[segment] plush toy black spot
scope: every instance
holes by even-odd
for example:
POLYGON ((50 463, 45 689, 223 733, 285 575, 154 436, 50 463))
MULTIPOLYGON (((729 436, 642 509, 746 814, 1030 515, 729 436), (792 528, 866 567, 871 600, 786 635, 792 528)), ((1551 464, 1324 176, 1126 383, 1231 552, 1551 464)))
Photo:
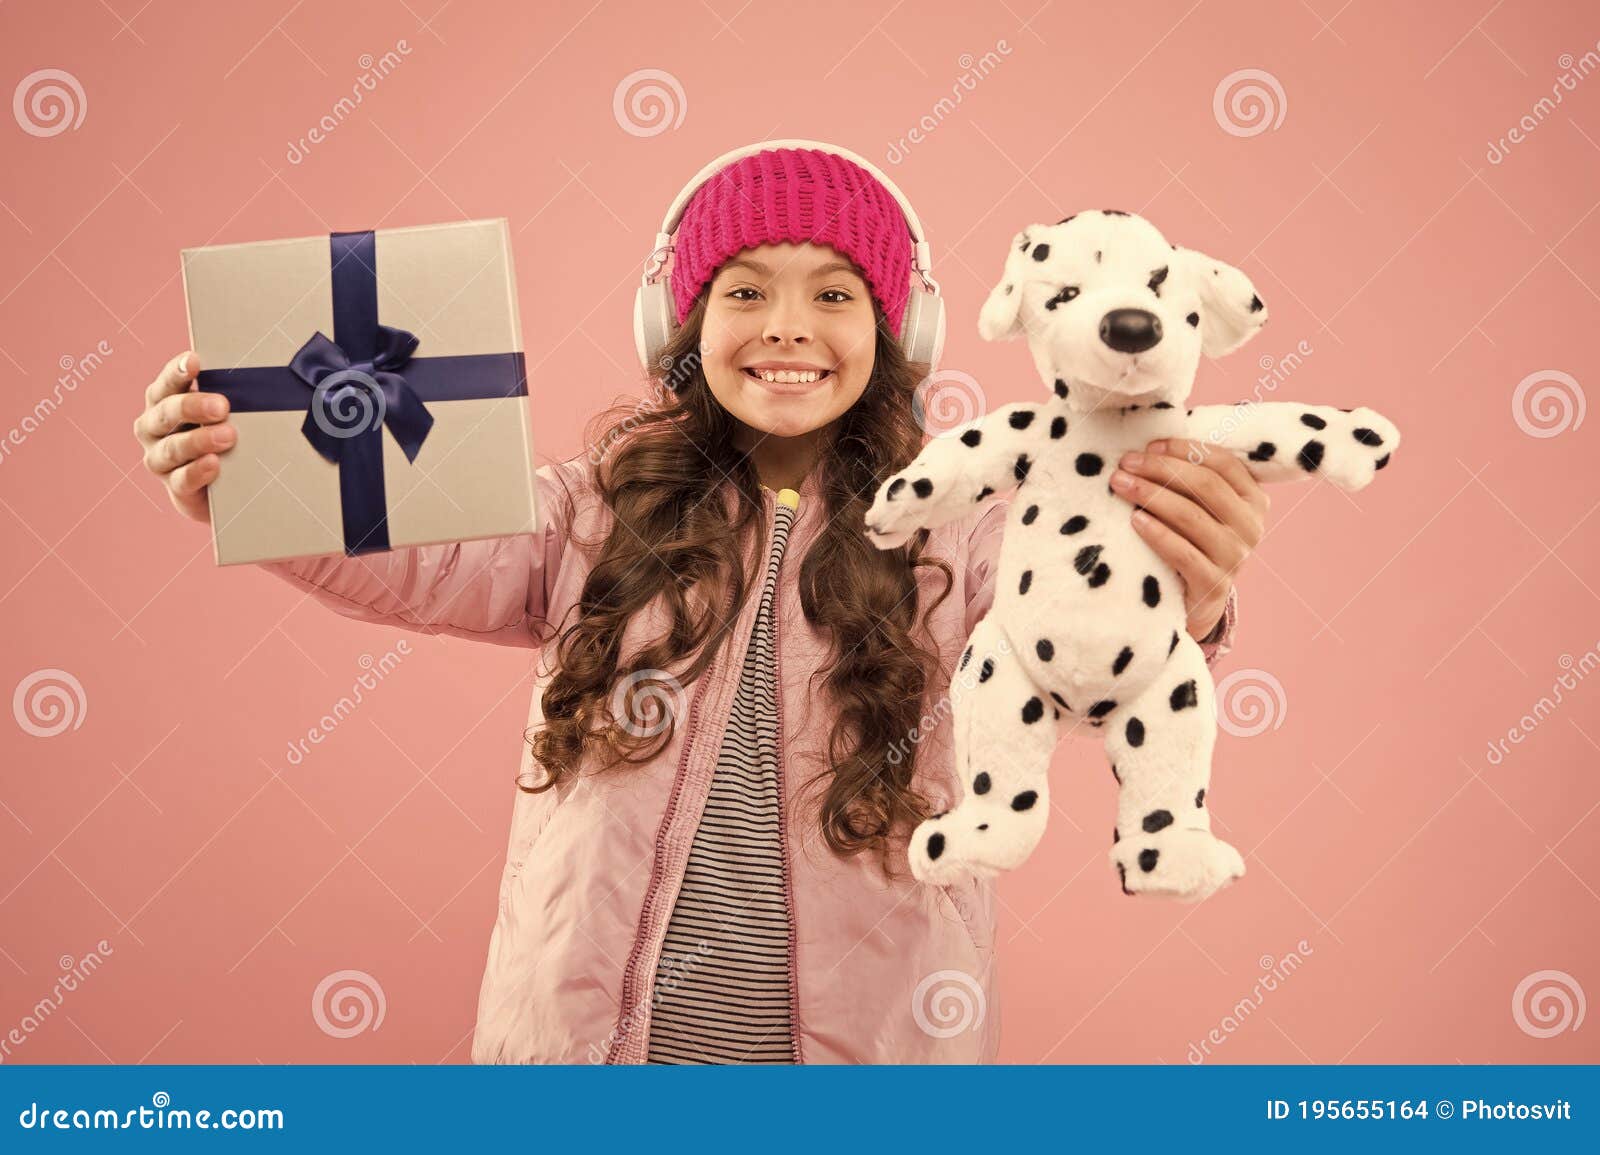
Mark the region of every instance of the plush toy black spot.
POLYGON ((1031 254, 1034 260, 1042 262, 1048 258, 1050 250, 1050 245, 1042 243, 1035 246, 1031 254))
POLYGON ((1083 476, 1097 476, 1103 468, 1103 460, 1099 455, 1091 453, 1082 453, 1077 456, 1075 466, 1077 473, 1083 476))
POLYGON ((1264 441, 1258 444, 1255 449, 1251 450, 1248 455, 1249 459, 1255 461, 1268 461, 1276 454, 1276 447, 1273 443, 1264 441))
POLYGON ((925 499, 932 494, 934 487, 933 482, 928 479, 919 479, 913 483, 913 490, 917 497, 925 499))
POLYGON ((904 489, 907 483, 904 478, 896 478, 889 486, 887 492, 888 499, 892 500, 896 497, 898 493, 904 489))
POLYGON ((1026 594, 1031 586, 1032 574, 1032 570, 1027 570, 1022 573, 1019 583, 1019 594, 1026 594))
POLYGON ((1025 704, 1021 711, 1022 720, 1028 724, 1036 723, 1043 715, 1043 702, 1037 697, 1031 697, 1025 704))
POLYGON ((1069 393, 1069 386, 1062 380, 1058 378, 1054 380, 1054 391, 1057 396, 1064 399, 1068 397, 1069 393))
POLYGON ((1154 608, 1159 604, 1161 595, 1159 580, 1152 575, 1146 575, 1142 584, 1142 594, 1144 603, 1149 607, 1154 608))
POLYGON ((1169 703, 1173 711, 1178 711, 1183 709, 1197 706, 1197 687, 1195 679, 1190 679, 1175 687, 1169 696, 1169 703))
POLYGON ((962 433, 960 439, 964 445, 971 447, 975 447, 979 445, 982 437, 981 430, 974 428, 962 433))
POLYGON ((1259 296, 1253 294, 1250 305, 1250 310, 1252 313, 1261 311, 1260 310, 1265 307, 1259 296))
POLYGON ((1160 296, 1160 286, 1167 278, 1169 271, 1169 266, 1163 266, 1152 273, 1146 286, 1158 297, 1160 296))
POLYGON ((1374 462, 1374 470, 1382 470, 1388 463, 1391 456, 1387 453, 1374 462))
POLYGON ((1300 422, 1313 429, 1320 430, 1326 428, 1327 422, 1319 416, 1309 413, 1300 414, 1300 422))
POLYGON ((964 651, 959 662, 958 670, 964 670, 968 664, 972 655, 972 649, 969 645, 964 651))
POLYGON ((1066 417, 1058 416, 1052 419, 1050 427, 1050 435, 1052 439, 1059 439, 1065 435, 1068 428, 1066 417))
POLYGON ((1062 524, 1060 532, 1065 535, 1077 534, 1087 527, 1089 523, 1087 518, 1081 515, 1075 515, 1062 524))
POLYGON ((1198 312, 1191 312, 1186 317, 1186 322, 1192 327, 1198 327, 1200 320, 1198 312))
POLYGON ((1070 706, 1061 694, 1053 690, 1049 694, 1055 702, 1063 708, 1070 710, 1070 706))
POLYGON ((1123 671, 1131 661, 1133 657, 1133 652, 1131 647, 1124 646, 1119 653, 1112 666, 1112 670, 1113 676, 1120 676, 1123 671))
POLYGON ((1135 716, 1129 718, 1125 728, 1125 738, 1128 745, 1135 748, 1142 746, 1145 738, 1145 728, 1141 719, 1135 716))
POLYGON ((1034 410, 1023 409, 1014 411, 1009 416, 1009 424, 1013 429, 1022 430, 1027 428, 1033 421, 1035 414, 1034 410))
POLYGON ((986 794, 991 787, 991 779, 988 771, 984 771, 976 775, 972 785, 974 793, 979 795, 986 794))
POLYGON ((1015 479, 1019 484, 1026 480, 1032 463, 1026 454, 1018 456, 1014 465, 1014 471, 1015 479))
POLYGON ((992 675, 994 671, 994 663, 992 658, 986 658, 980 667, 979 683, 981 684, 987 681, 992 675))
POLYGON ((1140 852, 1138 861, 1142 872, 1149 873, 1154 870, 1159 857, 1159 850, 1152 848, 1140 852))
POLYGON ((1022 525, 1031 525, 1036 518, 1039 512, 1039 506, 1035 504, 1029 506, 1025 511, 1021 519, 1022 525))
POLYGON ((1363 428, 1357 428, 1352 431, 1353 437, 1362 444, 1373 447, 1381 446, 1383 442, 1381 436, 1371 429, 1363 428))
POLYGON ((1111 573, 1109 566, 1102 562, 1096 566, 1093 573, 1089 576, 1087 584, 1091 588, 1098 588, 1104 585, 1109 578, 1111 573))
POLYGON ((1179 642, 1179 633, 1174 629, 1171 639, 1167 656, 1170 657, 1172 653, 1176 648, 1179 642))
POLYGON ((1014 811, 1026 811, 1034 806, 1038 798, 1037 792, 1033 790, 1028 790, 1019 793, 1012 798, 1011 807, 1014 811))
POLYGON ((1054 650, 1053 643, 1048 639, 1039 639, 1036 643, 1036 651, 1040 659, 1046 661, 1052 660, 1054 655, 1054 650))
POLYGON ((980 502, 995 491, 990 487, 985 486, 976 496, 974 500, 980 502))
POLYGON ((935 832, 929 836, 927 844, 927 853, 930 860, 936 859, 943 853, 945 841, 943 833, 935 832))
POLYGON ((1301 467, 1308 472, 1314 471, 1323 459, 1325 446, 1317 440, 1310 440, 1302 447, 1297 456, 1297 460, 1301 467))
POLYGON ((1203 807, 1206 793, 1206 788, 1202 787, 1198 791, 1196 795, 1195 804, 1197 808, 1203 807))
POLYGON ((1104 546, 1096 544, 1083 547, 1077 553, 1074 560, 1074 567, 1080 575, 1088 575, 1095 567, 1104 546))
POLYGON ((1145 832, 1153 834, 1172 824, 1174 820, 1172 813, 1164 809, 1158 809, 1144 816, 1142 823, 1142 827, 1145 832))
POLYGON ((1094 703, 1088 711, 1088 716, 1093 719, 1102 718, 1115 709, 1117 704, 1114 700, 1106 699, 1094 703))

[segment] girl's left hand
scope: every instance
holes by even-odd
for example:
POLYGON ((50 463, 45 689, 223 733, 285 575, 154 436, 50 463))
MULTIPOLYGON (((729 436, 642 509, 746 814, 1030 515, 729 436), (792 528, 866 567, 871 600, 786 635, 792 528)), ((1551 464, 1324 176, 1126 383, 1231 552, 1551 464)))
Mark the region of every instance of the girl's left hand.
POLYGON ((1113 489, 1146 511, 1133 513, 1133 526, 1149 545, 1178 572, 1184 582, 1188 632, 1197 640, 1207 637, 1219 623, 1236 573, 1263 536, 1270 499, 1237 456, 1225 449, 1189 439, 1175 438, 1150 442, 1145 453, 1125 453, 1111 479, 1113 489))

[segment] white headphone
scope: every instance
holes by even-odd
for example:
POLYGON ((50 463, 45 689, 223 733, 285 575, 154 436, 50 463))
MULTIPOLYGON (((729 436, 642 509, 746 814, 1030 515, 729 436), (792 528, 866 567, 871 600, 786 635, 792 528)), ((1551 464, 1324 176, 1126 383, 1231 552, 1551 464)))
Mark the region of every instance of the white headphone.
POLYGON ((727 153, 704 166, 676 197, 664 219, 635 297, 634 324, 636 350, 642 366, 648 371, 661 355, 676 328, 674 303, 669 274, 662 271, 668 257, 673 251, 673 235, 692 196, 708 180, 730 163, 769 149, 809 148, 829 152, 859 165, 880 182, 899 204, 913 243, 912 269, 920 283, 911 285, 901 325, 900 344, 908 360, 935 365, 942 352, 945 335, 945 310, 938 284, 932 279, 930 249, 916 212, 895 184, 875 165, 847 149, 811 140, 780 140, 754 143, 727 153))

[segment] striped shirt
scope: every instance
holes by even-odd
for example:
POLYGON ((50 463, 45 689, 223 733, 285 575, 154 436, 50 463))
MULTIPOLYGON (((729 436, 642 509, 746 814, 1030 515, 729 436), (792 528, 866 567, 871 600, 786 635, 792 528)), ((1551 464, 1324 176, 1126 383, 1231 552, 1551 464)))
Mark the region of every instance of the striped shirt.
POLYGON ((773 603, 780 563, 798 502, 798 493, 785 488, 774 503, 774 529, 762 597, 712 782, 665 938, 655 981, 655 1007, 650 1020, 648 1061, 654 1063, 791 1063, 796 1058, 791 1005, 790 929, 781 823, 773 603))

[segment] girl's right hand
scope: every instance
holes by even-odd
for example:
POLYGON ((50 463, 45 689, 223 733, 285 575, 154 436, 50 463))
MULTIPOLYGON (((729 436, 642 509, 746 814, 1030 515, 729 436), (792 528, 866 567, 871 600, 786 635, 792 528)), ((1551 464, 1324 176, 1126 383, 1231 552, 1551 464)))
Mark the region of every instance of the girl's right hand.
POLYGON ((204 522, 211 520, 206 487, 220 475, 220 455, 236 443, 237 430, 226 422, 230 404, 223 395, 190 390, 190 385, 200 368, 197 356, 188 350, 172 360, 146 390, 146 408, 133 423, 134 434, 144 448, 144 465, 162 479, 175 507, 190 518, 204 522))

